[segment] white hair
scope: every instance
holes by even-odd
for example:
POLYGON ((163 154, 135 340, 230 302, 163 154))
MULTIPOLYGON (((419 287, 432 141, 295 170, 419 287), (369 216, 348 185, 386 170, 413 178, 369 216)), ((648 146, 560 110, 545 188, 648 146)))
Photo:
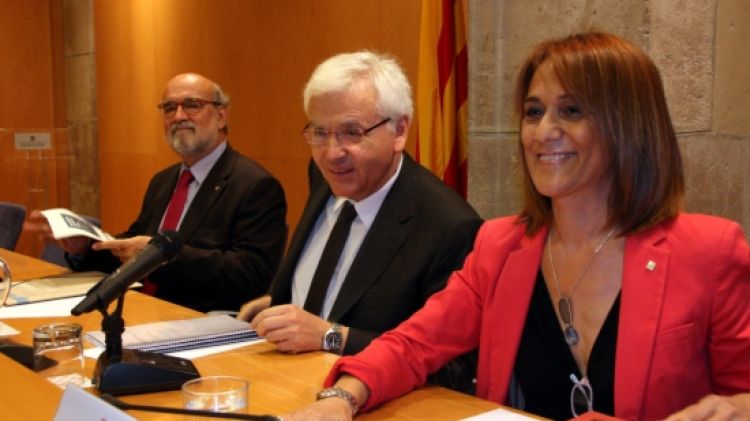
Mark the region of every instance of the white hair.
POLYGON ((395 121, 404 117, 411 121, 413 113, 412 90, 408 80, 396 59, 388 56, 368 51, 360 51, 352 53, 345 53, 334 56, 320 63, 313 72, 305 87, 303 96, 305 112, 309 114, 309 103, 311 98, 322 94, 344 92, 348 90, 353 84, 366 80, 371 81, 378 96, 378 111, 385 117, 389 117, 395 121))

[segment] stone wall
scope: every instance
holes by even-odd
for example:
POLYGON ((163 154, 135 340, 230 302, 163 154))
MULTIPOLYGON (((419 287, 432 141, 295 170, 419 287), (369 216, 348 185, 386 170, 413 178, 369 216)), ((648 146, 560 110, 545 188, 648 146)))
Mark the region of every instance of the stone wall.
POLYGON ((750 3, 745 0, 574 0, 565 1, 527 0, 483 0, 469 2, 470 107, 469 112, 469 200, 484 218, 513 214, 520 208, 521 196, 517 148, 517 124, 512 107, 513 84, 520 64, 533 45, 542 40, 593 29, 611 32, 630 40, 648 52, 661 71, 672 117, 682 149, 686 172, 686 211, 720 215, 741 222, 746 232, 750 232, 750 150, 750 58, 746 45, 750 37, 750 3))
POLYGON ((99 180, 96 98, 96 72, 92 0, 63 0, 63 9, 65 49, 65 80, 67 124, 72 155, 70 166, 70 208, 79 214, 100 217, 99 180))

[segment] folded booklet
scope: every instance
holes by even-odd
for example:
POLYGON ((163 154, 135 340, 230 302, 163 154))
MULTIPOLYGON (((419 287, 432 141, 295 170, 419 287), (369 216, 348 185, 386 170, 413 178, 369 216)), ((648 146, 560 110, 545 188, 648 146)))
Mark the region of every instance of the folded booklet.
POLYGON ((40 212, 47 220, 50 226, 54 238, 59 239, 77 236, 84 236, 101 241, 114 239, 111 235, 103 231, 97 226, 85 218, 67 209, 61 208, 55 208, 42 211, 40 212))
MULTIPOLYGON (((122 338, 123 348, 163 353, 169 353, 187 350, 255 340, 261 340, 256 331, 251 329, 249 323, 234 318, 226 315, 215 315, 183 320, 150 323, 125 328, 122 338)), ((86 339, 97 347, 105 348, 105 336, 103 331, 92 331, 85 334, 86 339)))

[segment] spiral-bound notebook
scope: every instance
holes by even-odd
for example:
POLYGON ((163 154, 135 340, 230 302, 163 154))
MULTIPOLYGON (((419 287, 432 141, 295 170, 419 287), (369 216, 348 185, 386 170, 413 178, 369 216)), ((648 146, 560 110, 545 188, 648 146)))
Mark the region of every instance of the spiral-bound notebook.
MULTIPOLYGON (((226 315, 216 315, 196 318, 192 319, 158 322, 126 327, 122 337, 123 348, 163 353, 168 353, 255 340, 261 340, 256 332, 250 328, 250 324, 226 315)), ((103 331, 92 331, 85 334, 86 339, 97 347, 105 348, 105 336, 103 331)))

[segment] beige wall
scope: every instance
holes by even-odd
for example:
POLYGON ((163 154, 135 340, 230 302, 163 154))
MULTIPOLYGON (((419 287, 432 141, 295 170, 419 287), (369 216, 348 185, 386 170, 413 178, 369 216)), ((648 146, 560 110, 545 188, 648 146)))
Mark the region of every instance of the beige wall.
POLYGON ((374 1, 322 0, 249 1, 241 0, 136 0, 120 1, 98 0, 93 2, 96 53, 99 177, 101 185, 101 214, 105 229, 115 233, 124 229, 136 218, 148 180, 159 170, 179 160, 164 140, 161 118, 156 107, 166 81, 179 72, 194 71, 216 80, 232 98, 229 141, 233 147, 259 162, 279 178, 284 187, 289 205, 288 223, 293 230, 307 197, 307 166, 311 152, 299 133, 307 121, 302 108, 301 93, 304 84, 318 62, 336 53, 365 49, 388 52, 400 59, 411 81, 415 86, 418 55, 420 0, 384 0, 374 1))
POLYGON ((688 211, 720 215, 741 222, 746 232, 750 232, 750 89, 750 55, 746 46, 750 36, 750 3, 745 0, 573 0, 566 1, 527 0, 495 0, 470 2, 469 183, 469 200, 484 218, 515 213, 520 207, 519 171, 516 153, 517 127, 511 104, 512 87, 519 65, 532 46, 542 40, 591 29, 613 32, 639 45, 649 53, 661 71, 673 120, 682 149, 686 170, 686 207, 688 211))

